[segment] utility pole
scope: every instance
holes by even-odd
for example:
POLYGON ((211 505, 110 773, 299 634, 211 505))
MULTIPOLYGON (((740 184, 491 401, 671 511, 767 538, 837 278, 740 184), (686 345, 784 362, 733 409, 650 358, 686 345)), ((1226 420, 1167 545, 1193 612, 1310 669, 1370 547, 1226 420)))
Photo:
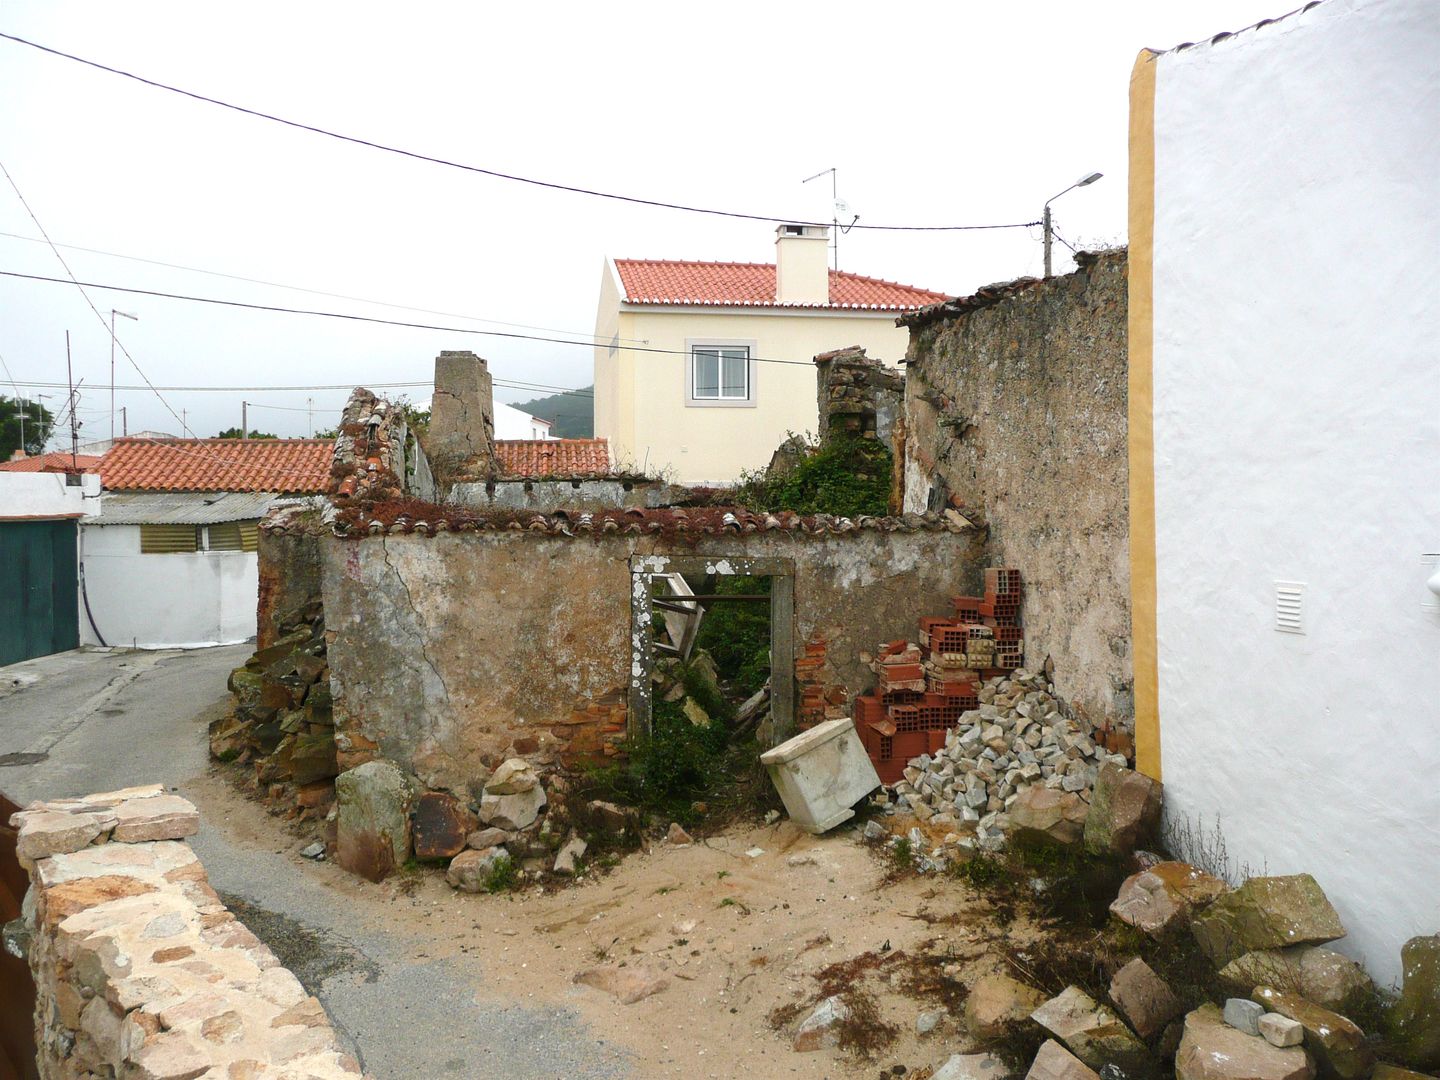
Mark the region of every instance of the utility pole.
POLYGON ((115 346, 116 342, 115 327, 115 316, 118 315, 138 322, 138 315, 116 310, 112 308, 110 312, 110 440, 115 440, 115 346))
POLYGON ((1052 276, 1052 253, 1053 227, 1050 203, 1072 190, 1092 184, 1102 178, 1103 174, 1099 172, 1093 172, 1083 177, 1044 203, 1042 219, 1043 232, 1044 276, 1047 279, 1052 276))
POLYGON ((242 401, 242 413, 241 440, 248 440, 248 402, 242 401))
POLYGON ((313 437, 313 398, 307 398, 307 437, 313 437))
POLYGON ((120 409, 122 425, 122 437, 128 436, 128 430, 127 407, 121 407, 120 409))
POLYGON ((1047 279, 1052 276, 1052 239, 1053 235, 1051 210, 1048 203, 1044 206, 1042 219, 1043 233, 1043 276, 1047 279))
POLYGON ((78 432, 79 428, 76 407, 76 390, 73 380, 73 371, 71 357, 70 334, 67 329, 66 334, 67 364, 67 383, 69 387, 69 404, 71 437, 72 469, 78 473, 78 432))

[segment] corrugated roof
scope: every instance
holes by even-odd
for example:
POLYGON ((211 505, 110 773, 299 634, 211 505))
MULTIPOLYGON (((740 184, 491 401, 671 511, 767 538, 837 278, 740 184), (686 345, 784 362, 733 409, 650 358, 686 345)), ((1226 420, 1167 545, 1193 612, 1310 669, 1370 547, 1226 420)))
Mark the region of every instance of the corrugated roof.
POLYGON ((160 524, 191 524, 200 525, 259 519, 282 497, 274 493, 122 492, 102 495, 100 516, 86 524, 101 525, 160 524))
POLYGON ((611 470, 607 439, 601 438, 585 439, 519 440, 495 440, 497 463, 502 476, 519 478, 600 476, 608 474, 611 470))
POLYGON ((947 294, 837 270, 829 271, 829 303, 779 303, 776 299, 776 268, 774 264, 697 261, 616 259, 615 266, 621 280, 624 302, 633 304, 704 306, 749 306, 875 310, 903 310, 921 307, 947 298, 947 294))
POLYGON ((57 451, 0 463, 0 471, 11 472, 67 472, 78 466, 80 472, 89 473, 97 472, 102 460, 101 456, 79 454, 72 457, 71 453, 57 451))
POLYGON ((320 439, 182 439, 168 440, 120 439, 101 462, 102 485, 109 490, 152 491, 322 493, 328 488, 333 443, 320 439))

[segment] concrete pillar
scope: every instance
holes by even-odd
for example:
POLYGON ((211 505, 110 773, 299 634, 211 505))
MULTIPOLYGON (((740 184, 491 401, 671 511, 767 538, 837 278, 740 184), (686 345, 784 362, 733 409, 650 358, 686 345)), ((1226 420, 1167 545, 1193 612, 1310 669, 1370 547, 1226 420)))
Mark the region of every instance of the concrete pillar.
POLYGON ((487 477, 493 472, 495 463, 492 379, 484 359, 469 351, 441 351, 435 362, 435 383, 426 446, 435 473, 447 479, 462 477, 487 477))

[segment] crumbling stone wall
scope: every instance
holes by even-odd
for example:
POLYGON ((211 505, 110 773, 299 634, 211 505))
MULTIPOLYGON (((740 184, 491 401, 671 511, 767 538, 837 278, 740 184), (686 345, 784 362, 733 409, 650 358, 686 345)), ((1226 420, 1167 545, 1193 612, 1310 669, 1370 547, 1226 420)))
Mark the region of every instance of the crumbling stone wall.
POLYGON ((352 1080, 361 1073, 358 1063, 342 1048, 321 1004, 221 902, 184 838, 199 829, 196 808, 156 785, 32 805, 15 816, 18 855, 32 882, 24 910, 24 946, 36 988, 37 1067, 42 1080, 114 1077, 306 1077, 312 1080, 352 1080))
POLYGON ((772 557, 794 560, 794 654, 788 662, 815 660, 805 645, 824 640, 824 697, 860 694, 874 681, 862 655, 880 640, 906 635, 918 612, 947 609, 952 594, 978 588, 982 551, 975 531, 909 526, 893 520, 889 526, 818 535, 785 530, 676 538, 658 534, 557 535, 520 528, 427 535, 393 529, 360 539, 327 538, 324 543, 325 601, 337 747, 346 766, 371 756, 391 759, 426 785, 476 797, 480 783, 506 757, 522 755, 543 764, 564 760, 574 738, 605 738, 620 725, 631 664, 630 558, 636 554, 772 557))
POLYGON ((1127 294, 1125 251, 1081 257, 1077 272, 1045 281, 1026 280, 985 290, 974 297, 942 304, 899 320, 912 328, 907 358, 905 510, 912 511, 953 506, 989 524, 987 551, 993 564, 1020 568, 1026 583, 1026 662, 1033 667, 1052 659, 1056 681, 1092 724, 1129 731, 1133 724, 1133 676, 1130 634, 1127 471, 1127 294))
POLYGON ((295 622, 299 613, 322 602, 322 570, 319 537, 324 528, 319 511, 285 508, 271 513, 270 521, 284 520, 286 527, 283 533, 264 527, 258 533, 259 586, 257 616, 257 649, 264 650, 275 644, 283 625, 295 622))
POLYGON ((885 366, 879 359, 868 357, 864 348, 853 346, 816 355, 820 442, 825 443, 838 434, 878 438, 888 445, 892 442, 896 419, 902 414, 905 380, 902 374, 885 366))
POLYGON ((492 378, 483 359, 470 351, 442 351, 435 361, 435 381, 430 423, 426 435, 426 444, 436 472, 444 486, 458 478, 487 478, 494 474, 496 464, 494 435, 492 378))

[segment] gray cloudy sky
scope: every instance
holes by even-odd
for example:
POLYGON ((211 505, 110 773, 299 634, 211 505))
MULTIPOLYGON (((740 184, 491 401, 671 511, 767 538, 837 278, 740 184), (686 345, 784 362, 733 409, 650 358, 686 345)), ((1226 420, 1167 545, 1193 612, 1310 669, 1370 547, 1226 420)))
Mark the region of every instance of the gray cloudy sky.
MULTIPOLYGON (((240 105, 464 163, 591 188, 749 213, 829 219, 829 184, 801 179, 836 165, 842 194, 866 224, 960 224, 1034 221, 1044 200, 1093 169, 1106 179, 1055 204, 1058 229, 1074 243, 1125 239, 1127 83, 1135 52, 1236 29, 1288 10, 1285 0, 1113 0, 1006 3, 424 4, 2 0, 0 31, 240 105)), ((233 113, 0 40, 0 159, 54 241, 131 257, 61 250, 80 280, 494 330, 493 320, 590 335, 604 256, 770 261, 774 227, 547 191, 397 157, 233 113), (138 258, 449 314, 430 315, 153 265, 138 258)), ((592 381, 589 348, 235 310, 94 290, 95 306, 137 312, 140 322, 118 321, 119 336, 156 385, 289 385, 426 380, 440 348, 471 348, 487 357, 497 378, 573 387, 592 381)), ((0 352, 15 380, 65 381, 65 331, 70 329, 85 439, 108 436, 109 336, 73 287, 0 278, 0 352)), ((1041 269, 1037 228, 988 233, 849 233, 840 242, 841 268, 958 294, 1041 269)), ((163 394, 200 436, 239 423, 241 400, 300 411, 251 408, 252 427, 304 436, 311 397, 317 426, 333 425, 345 391, 163 394)), ((14 192, 0 181, 0 269, 64 277, 14 192)), ((180 423, 150 391, 119 391, 131 427, 178 432, 180 423)), ((116 382, 141 382, 122 356, 116 382)), ((536 395, 501 389, 504 401, 536 395)))

